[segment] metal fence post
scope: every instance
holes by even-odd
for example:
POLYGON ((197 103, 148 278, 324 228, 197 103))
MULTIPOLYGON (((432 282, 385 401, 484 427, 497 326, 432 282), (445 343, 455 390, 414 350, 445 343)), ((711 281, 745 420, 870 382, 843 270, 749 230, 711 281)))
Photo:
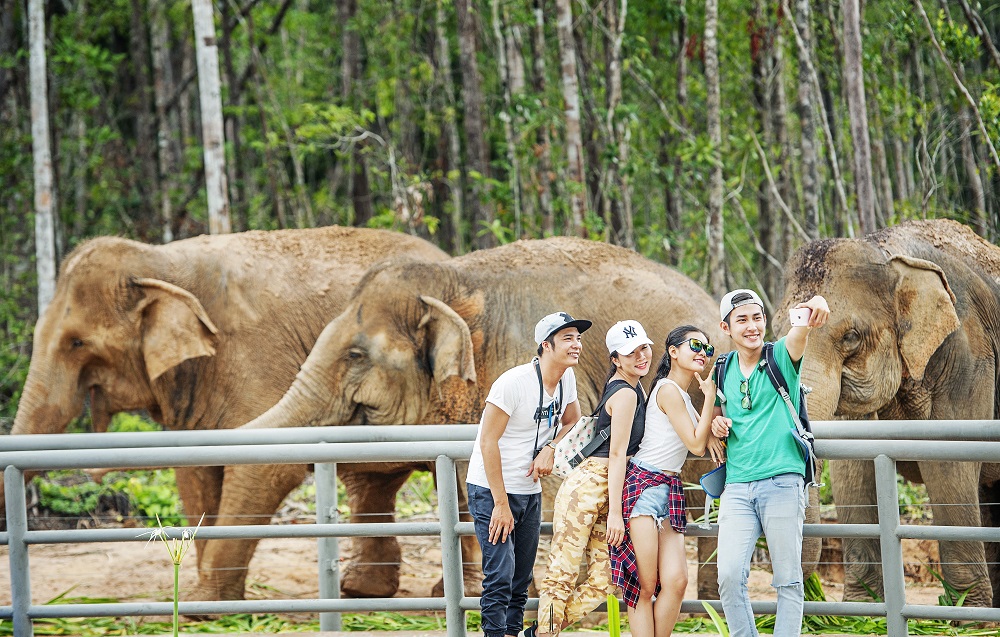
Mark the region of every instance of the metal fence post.
POLYGON ((448 457, 441 455, 436 458, 436 471, 441 539, 444 594, 446 602, 446 626, 448 637, 466 637, 466 623, 465 612, 460 608, 464 592, 464 583, 460 539, 456 527, 459 521, 458 500, 458 488, 455 461, 448 457))
MULTIPOLYGON (((337 507, 338 501, 336 474, 336 463, 316 463, 315 468, 316 500, 317 524, 338 523, 339 519, 337 507)), ((319 592, 320 599, 340 599, 339 553, 339 537, 320 537, 318 541, 319 592)), ((320 613, 320 631, 341 631, 341 614, 337 612, 320 613)))
POLYGON ((12 607, 13 614, 12 619, 14 635, 18 637, 32 637, 34 628, 28 613, 31 603, 29 560, 27 545, 23 539, 27 530, 27 518, 25 488, 23 470, 13 466, 7 466, 4 471, 4 483, 5 491, 12 607))
POLYGON ((907 619, 902 613, 905 602, 905 584, 901 542, 897 534, 900 523, 898 495, 895 460, 883 454, 875 458, 875 470, 883 577, 884 596, 886 606, 887 628, 888 635, 892 637, 906 637, 908 633, 907 619))

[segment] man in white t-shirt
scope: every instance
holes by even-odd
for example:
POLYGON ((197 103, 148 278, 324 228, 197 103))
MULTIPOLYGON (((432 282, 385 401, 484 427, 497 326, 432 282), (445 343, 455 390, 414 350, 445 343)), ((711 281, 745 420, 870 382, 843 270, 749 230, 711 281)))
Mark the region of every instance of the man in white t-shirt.
POLYGON ((591 321, 575 319, 565 312, 549 314, 536 324, 534 334, 538 350, 537 359, 506 371, 493 384, 487 398, 468 472, 467 482, 469 507, 482 553, 483 587, 481 602, 482 628, 486 637, 516 637, 523 627, 523 615, 538 543, 541 518, 541 487, 539 478, 552 472, 555 441, 560 439, 581 416, 573 367, 578 364, 582 346, 581 334, 591 326, 591 321))

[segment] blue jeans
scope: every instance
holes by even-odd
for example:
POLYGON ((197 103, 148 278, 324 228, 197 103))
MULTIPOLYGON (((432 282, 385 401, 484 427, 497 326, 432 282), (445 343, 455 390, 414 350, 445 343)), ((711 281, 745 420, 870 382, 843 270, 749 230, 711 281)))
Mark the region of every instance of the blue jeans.
POLYGON ((801 628, 804 596, 801 562, 802 544, 802 531, 805 513, 805 495, 802 475, 787 473, 751 482, 727 484, 720 500, 718 555, 718 577, 720 597, 732 637, 754 637, 758 636, 751 607, 747 583, 749 575, 751 558, 757 540, 763 531, 766 538, 772 565, 772 585, 777 591, 777 610, 774 637, 799 637, 801 628))
POLYGON ((532 571, 539 539, 541 518, 541 494, 508 494, 508 500, 514 520, 514 528, 505 541, 492 544, 489 540, 489 526, 494 506, 491 490, 467 482, 469 510, 473 518, 475 530, 482 553, 483 589, 481 600, 482 629, 486 637, 502 637, 506 635, 517 635, 523 628, 524 608, 528 598, 528 588, 532 578, 532 571))

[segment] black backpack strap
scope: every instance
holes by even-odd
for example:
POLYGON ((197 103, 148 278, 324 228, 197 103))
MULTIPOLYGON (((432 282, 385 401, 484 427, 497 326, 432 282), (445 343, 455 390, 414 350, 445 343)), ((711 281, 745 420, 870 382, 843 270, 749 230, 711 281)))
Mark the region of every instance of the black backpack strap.
POLYGON ((736 355, 735 351, 720 355, 715 364, 715 379, 717 390, 717 396, 720 401, 720 406, 725 417, 726 415, 727 407, 726 403, 727 399, 724 392, 723 384, 728 364, 732 356, 736 355))
MULTIPOLYGON (((812 484, 819 486, 815 481, 819 475, 814 446, 814 437, 809 429, 808 424, 804 425, 790 398, 788 383, 779 368, 774 353, 774 342, 766 342, 763 347, 764 369, 772 384, 778 392, 784 402, 791 417, 792 425, 791 432, 803 453, 804 458, 807 465, 806 469, 808 474, 805 486, 812 484)), ((800 401, 804 399, 800 386, 800 401)))
MULTIPOLYGON (((593 439, 581 450, 574 460, 578 463, 587 458, 603 444, 607 440, 610 438, 611 422, 609 424, 596 432, 593 439)), ((597 408, 591 416, 598 417, 607 402, 618 390, 618 388, 611 392, 606 391, 617 384, 629 385, 625 380, 617 380, 610 382, 597 408)), ((577 466, 572 461, 571 466, 577 466)))

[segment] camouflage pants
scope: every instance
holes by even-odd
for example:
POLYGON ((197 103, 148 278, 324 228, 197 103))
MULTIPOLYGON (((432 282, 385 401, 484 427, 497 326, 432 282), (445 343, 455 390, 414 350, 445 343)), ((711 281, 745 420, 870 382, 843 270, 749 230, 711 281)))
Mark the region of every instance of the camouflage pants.
POLYGON ((595 459, 586 459, 562 483, 555 499, 550 557, 545 576, 539 586, 539 601, 538 624, 541 632, 549 632, 550 611, 553 621, 554 633, 558 633, 563 623, 570 624, 580 620, 606 600, 608 593, 613 591, 606 529, 609 506, 608 485, 608 467, 595 459), (580 567, 585 561, 588 565, 585 581, 578 584, 580 567))

